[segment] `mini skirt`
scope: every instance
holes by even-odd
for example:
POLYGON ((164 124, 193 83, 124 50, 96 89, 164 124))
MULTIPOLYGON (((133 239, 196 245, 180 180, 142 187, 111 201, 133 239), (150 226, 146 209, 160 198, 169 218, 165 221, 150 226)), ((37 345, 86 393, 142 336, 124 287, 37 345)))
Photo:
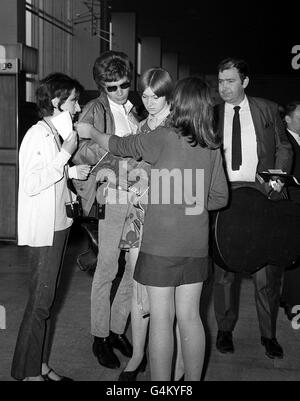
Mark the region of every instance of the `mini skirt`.
POLYGON ((141 284, 158 287, 170 287, 201 282, 205 281, 211 275, 211 265, 209 257, 178 257, 170 256, 172 257, 159 256, 146 253, 140 251, 134 273, 134 279, 141 284))

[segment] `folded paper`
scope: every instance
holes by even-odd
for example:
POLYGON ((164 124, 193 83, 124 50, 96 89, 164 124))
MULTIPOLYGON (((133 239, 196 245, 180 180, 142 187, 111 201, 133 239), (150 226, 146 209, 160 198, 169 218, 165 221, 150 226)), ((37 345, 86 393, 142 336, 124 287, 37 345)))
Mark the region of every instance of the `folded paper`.
POLYGON ((73 124, 71 116, 69 112, 68 111, 64 111, 51 119, 51 121, 61 137, 65 140, 69 137, 73 130, 73 124))

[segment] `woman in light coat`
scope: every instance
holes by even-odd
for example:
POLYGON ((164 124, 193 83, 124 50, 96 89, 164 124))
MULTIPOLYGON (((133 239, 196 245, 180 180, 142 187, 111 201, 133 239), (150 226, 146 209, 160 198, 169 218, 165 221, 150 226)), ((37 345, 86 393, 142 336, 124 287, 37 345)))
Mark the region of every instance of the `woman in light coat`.
POLYGON ((71 130, 68 136, 63 142, 52 122, 52 118, 65 111, 69 112, 72 117, 81 110, 78 101, 79 95, 83 89, 79 82, 64 74, 54 72, 42 80, 36 94, 38 107, 41 120, 28 130, 21 144, 19 155, 18 231, 18 245, 28 245, 30 274, 29 285, 29 297, 20 328, 14 354, 11 374, 15 379, 27 381, 70 381, 71 379, 59 375, 49 367, 49 325, 57 287, 69 233, 73 219, 67 216, 65 204, 75 200, 75 196, 69 190, 67 186, 67 178, 77 178, 83 180, 87 178, 90 168, 87 164, 69 168, 68 161, 77 147, 77 133, 71 130))

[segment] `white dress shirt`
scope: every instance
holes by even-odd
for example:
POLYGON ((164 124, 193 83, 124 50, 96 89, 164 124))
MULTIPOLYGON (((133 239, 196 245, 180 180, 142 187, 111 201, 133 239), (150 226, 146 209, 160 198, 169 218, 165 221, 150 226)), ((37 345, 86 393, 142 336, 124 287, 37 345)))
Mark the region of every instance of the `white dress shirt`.
POLYGON ((110 99, 108 98, 111 111, 113 115, 115 124, 115 134, 120 137, 126 136, 130 134, 135 134, 137 129, 137 125, 132 122, 129 117, 129 114, 133 106, 131 102, 129 100, 123 105, 118 104, 114 102, 110 99))
POLYGON ((238 181, 254 182, 255 180, 257 166, 258 162, 257 149, 257 140, 254 126, 247 97, 239 104, 240 108, 239 113, 240 117, 241 133, 242 157, 242 164, 239 170, 233 171, 231 167, 232 157, 232 127, 235 105, 225 103, 224 120, 224 152, 228 177, 231 182, 238 181))
POLYGON ((291 134, 298 144, 300 147, 300 135, 294 132, 289 129, 287 129, 290 134, 291 134))

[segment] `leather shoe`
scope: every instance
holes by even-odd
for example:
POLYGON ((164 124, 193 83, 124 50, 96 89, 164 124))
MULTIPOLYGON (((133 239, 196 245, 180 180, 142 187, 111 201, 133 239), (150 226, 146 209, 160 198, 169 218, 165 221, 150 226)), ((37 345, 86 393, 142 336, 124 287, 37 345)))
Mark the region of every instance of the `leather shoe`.
POLYGON ((125 334, 118 335, 118 334, 111 332, 110 333, 109 339, 112 347, 118 349, 124 356, 128 357, 132 357, 133 350, 132 346, 126 337, 125 334))
POLYGON ((52 379, 50 376, 51 371, 52 372, 55 373, 51 367, 48 372, 45 374, 40 375, 43 377, 44 381, 59 382, 70 382, 75 381, 69 377, 61 376, 57 374, 60 378, 59 380, 52 379))
POLYGON ((232 332, 228 331, 223 331, 219 330, 217 334, 216 346, 218 350, 222 353, 234 353, 234 347, 232 337, 232 332))
POLYGON ((261 343, 265 348, 266 352, 265 355, 272 359, 282 359, 283 357, 283 350, 279 343, 278 343, 276 338, 271 338, 261 337, 261 343))
POLYGON ((147 363, 147 359, 145 354, 141 362, 137 368, 135 370, 131 371, 122 371, 118 379, 118 381, 136 381, 136 380, 138 373, 143 372, 145 371, 147 363))
POLYGON ((97 357, 99 364, 100 364, 105 367, 112 369, 116 369, 120 367, 120 362, 118 358, 115 354, 113 350, 110 342, 109 337, 101 338, 103 337, 95 337, 94 339, 93 348, 93 352, 96 357, 97 357))

